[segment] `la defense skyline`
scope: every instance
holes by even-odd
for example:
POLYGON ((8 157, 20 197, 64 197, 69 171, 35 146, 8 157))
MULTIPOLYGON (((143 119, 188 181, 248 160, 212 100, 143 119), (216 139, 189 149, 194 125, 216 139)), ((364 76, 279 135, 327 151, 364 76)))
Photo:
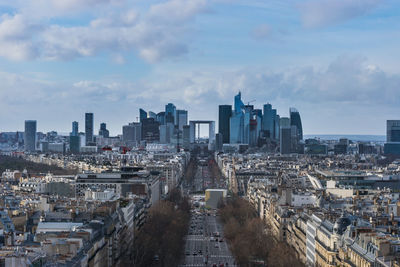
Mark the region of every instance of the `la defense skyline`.
POLYGON ((276 109, 272 109, 272 104, 268 103, 264 104, 262 109, 258 109, 249 103, 245 105, 242 100, 240 91, 234 98, 234 105, 219 105, 218 128, 218 133, 216 137, 216 149, 222 149, 223 144, 245 144, 253 147, 267 145, 273 150, 279 147, 279 151, 283 154, 296 153, 304 153, 303 128, 299 111, 295 108, 291 107, 289 110, 289 117, 280 117, 276 109))
MULTIPOLYGON (((242 138, 241 133, 236 131, 236 134, 240 134, 240 136, 233 137, 233 140, 230 140, 230 126, 229 128, 230 119, 224 120, 224 118, 229 118, 240 110, 236 104, 236 98, 233 107, 237 107, 233 109, 231 104, 222 104, 218 106, 216 121, 218 126, 218 132, 222 134, 223 132, 223 143, 228 143, 232 141, 236 143, 242 138)), ((99 135, 105 136, 122 134, 122 130, 114 130, 106 129, 106 123, 101 119, 95 123, 94 112, 86 112, 85 117, 83 121, 86 135, 86 145, 92 141, 93 141, 94 131, 99 131, 99 135)), ((274 119, 277 116, 277 120, 279 120, 279 115, 277 115, 277 109, 273 109, 271 103, 262 104, 262 110, 256 109, 252 111, 264 115, 261 121, 257 124, 262 126, 262 131, 271 135, 271 138, 275 138, 278 136, 279 128, 279 123, 276 123, 274 119), (273 131, 274 124, 277 128, 273 131)), ((160 120, 160 116, 162 117, 165 112, 157 113, 157 114, 151 111, 147 112, 140 107, 138 115, 127 116, 126 122, 139 122, 146 117, 156 119, 163 125, 166 119, 169 123, 172 115, 168 115, 167 117, 160 120)), ((296 108, 290 106, 288 116, 291 118, 295 116, 294 120, 300 121, 297 127, 300 131, 300 140, 303 139, 303 128, 302 130, 300 115, 296 108)), ((361 133, 343 133, 338 132, 326 133, 323 134, 306 132, 306 135, 312 136, 313 135, 318 136, 341 135, 345 136, 349 135, 365 135, 361 133)), ((188 111, 184 110, 173 110, 173 112, 177 112, 176 120, 181 120, 181 131, 184 118, 188 116, 188 111)), ((56 130, 60 133, 67 135, 71 132, 67 126, 61 130, 52 128, 51 129, 43 130, 43 132, 56 130)), ((77 121, 73 121, 72 132, 77 135, 78 124, 81 124, 77 121)), ((255 105, 244 105, 242 101, 244 114, 246 113, 246 109, 253 109, 255 105)), ((364 134, 367 136, 383 136, 387 133, 385 131, 380 134, 364 134)), ((247 130, 242 134, 246 134, 242 139, 247 141, 248 137, 247 130)), ((234 124, 241 120, 239 116, 236 120, 233 117, 232 122, 234 124)), ((30 119, 26 119, 26 121, 45 121, 45 120, 30 119)), ((259 99, 255 99, 250 102, 260 102, 259 99)), ((119 125, 113 129, 121 129, 120 125, 119 125)), ((107 124, 114 124, 111 120, 107 124)), ((240 92, 235 98, 237 97, 242 94, 240 92)), ((210 119, 202 117, 201 119, 210 119)), ((178 121, 174 121, 175 125, 178 121)), ((247 121, 249 118, 245 117, 247 121)))
MULTIPOLYGON (((179 109, 172 103, 165 104, 165 111, 157 112, 149 111, 139 108, 139 115, 136 120, 121 126, 122 133, 117 136, 111 137, 106 123, 101 121, 97 136, 94 134, 95 130, 94 113, 89 112, 85 113, 84 132, 79 132, 79 121, 72 121, 69 142, 61 144, 60 151, 68 150, 65 145, 69 145, 69 152, 74 153, 85 151, 97 151, 97 146, 102 148, 122 142, 128 147, 136 147, 148 144, 168 144, 173 145, 177 148, 189 148, 189 145, 199 141, 201 137, 200 128, 201 124, 208 124, 208 143, 210 148, 221 151, 224 144, 237 145, 246 145, 250 147, 259 147, 266 146, 271 151, 279 151, 283 154, 298 153, 304 153, 303 128, 299 111, 291 106, 289 110, 289 117, 281 117, 278 113, 276 108, 272 108, 272 104, 268 103, 264 104, 261 109, 257 109, 254 105, 244 104, 240 90, 233 98, 233 105, 219 105, 218 110, 218 133, 215 132, 215 121, 209 120, 189 120, 188 110, 179 109)), ((24 151, 34 151, 40 146, 41 151, 46 151, 49 145, 54 145, 47 141, 51 135, 59 135, 56 131, 48 132, 46 137, 42 134, 38 137, 37 130, 37 120, 25 120, 24 151)))

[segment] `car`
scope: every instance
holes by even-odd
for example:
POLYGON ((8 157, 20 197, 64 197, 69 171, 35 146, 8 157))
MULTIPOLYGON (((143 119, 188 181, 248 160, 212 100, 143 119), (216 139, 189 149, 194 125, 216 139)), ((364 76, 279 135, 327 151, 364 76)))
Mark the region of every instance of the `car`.
POLYGON ((219 242, 223 242, 223 239, 220 239, 219 242))
POLYGON ((190 251, 186 251, 185 255, 188 255, 186 256, 190 255, 190 251))
POLYGON ((219 248, 218 244, 215 244, 215 248, 219 248))
POLYGON ((198 254, 195 252, 193 252, 193 256, 196 256, 198 254))

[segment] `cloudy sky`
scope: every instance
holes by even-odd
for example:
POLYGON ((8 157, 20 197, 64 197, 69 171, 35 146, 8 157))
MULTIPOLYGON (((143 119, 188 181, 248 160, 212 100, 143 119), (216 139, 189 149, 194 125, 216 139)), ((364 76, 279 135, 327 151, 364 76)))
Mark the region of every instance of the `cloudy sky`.
POLYGON ((385 119, 400 119, 400 1, 396 0, 169 0, 0 0, 0 131, 23 130, 25 119, 37 119, 39 131, 57 130, 61 132, 70 132, 72 120, 78 120, 83 131, 84 112, 94 112, 96 132, 101 122, 106 122, 112 134, 120 134, 122 125, 136 120, 139 107, 156 112, 163 111, 165 103, 172 102, 179 108, 189 110, 189 119, 217 119, 218 104, 232 104, 234 95, 241 90, 243 102, 250 102, 260 108, 268 102, 278 109, 280 116, 287 116, 290 106, 296 107, 302 116, 304 132, 308 134, 385 134, 385 119))

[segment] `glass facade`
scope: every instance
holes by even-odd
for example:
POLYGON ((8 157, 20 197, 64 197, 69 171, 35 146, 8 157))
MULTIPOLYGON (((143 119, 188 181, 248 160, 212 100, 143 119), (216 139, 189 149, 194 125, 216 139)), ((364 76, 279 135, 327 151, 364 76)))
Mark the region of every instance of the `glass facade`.
POLYGON ((400 120, 387 120, 387 142, 400 142, 400 120))
POLYGON ((291 152, 291 130, 290 119, 285 117, 281 118, 280 119, 280 153, 283 154, 290 154, 291 152))
POLYGON ((106 128, 106 123, 101 123, 100 126, 99 135, 104 137, 107 138, 109 137, 109 132, 106 128))
POLYGON ((298 141, 303 139, 303 133, 302 124, 299 112, 294 108, 290 108, 290 122, 292 126, 296 126, 297 128, 297 139, 298 141))
POLYGON ((265 104, 263 108, 263 117, 262 130, 266 133, 267 137, 273 138, 274 136, 274 123, 275 117, 272 111, 272 105, 270 104, 265 104))
POLYGON ((25 151, 30 151, 32 152, 36 150, 36 140, 37 124, 36 120, 26 120, 25 123, 24 141, 24 145, 25 151))
POLYGON ((244 105, 241 99, 241 94, 239 91, 238 95, 235 96, 234 101, 234 111, 230 119, 230 143, 232 144, 243 143, 244 141, 244 115, 243 108, 244 110, 244 105))
POLYGON ((72 123, 72 130, 71 135, 74 136, 78 136, 79 128, 78 123, 79 122, 75 121, 73 122, 72 123))
POLYGON ((230 142, 230 118, 232 114, 232 106, 230 105, 220 105, 219 108, 219 122, 218 120, 219 125, 218 129, 218 133, 222 135, 222 142, 226 144, 230 142))
POLYGON ((89 144, 93 142, 94 126, 94 117, 93 113, 85 113, 85 130, 86 146, 91 145, 89 144))
POLYGON ((139 110, 139 114, 140 122, 144 121, 142 120, 145 119, 147 118, 147 112, 144 110, 140 108, 139 110))
POLYGON ((177 125, 179 130, 181 131, 183 130, 183 126, 188 125, 188 111, 186 110, 178 110, 176 111, 177 121, 177 125))
POLYGON ((174 123, 172 124, 177 125, 176 110, 176 106, 174 104, 170 103, 168 103, 165 107, 165 123, 174 123))

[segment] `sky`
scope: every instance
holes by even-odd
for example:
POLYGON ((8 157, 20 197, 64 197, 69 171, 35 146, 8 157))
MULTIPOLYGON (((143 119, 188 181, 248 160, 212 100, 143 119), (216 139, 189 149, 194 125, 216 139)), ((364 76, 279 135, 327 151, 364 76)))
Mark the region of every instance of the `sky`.
POLYGON ((217 120, 219 104, 233 104, 234 95, 241 90, 243 102, 252 104, 259 109, 266 103, 271 103, 281 116, 289 116, 289 107, 296 107, 302 116, 304 134, 385 134, 386 119, 400 119, 400 0, 166 0, 0 0, 0 131, 24 131, 24 120, 33 119, 38 121, 38 131, 70 132, 72 120, 80 122, 80 130, 84 131, 84 112, 94 112, 95 132, 104 121, 112 135, 121 134, 123 125, 137 120, 139 108, 155 112, 163 111, 167 103, 172 102, 180 109, 189 110, 189 120, 217 120))

